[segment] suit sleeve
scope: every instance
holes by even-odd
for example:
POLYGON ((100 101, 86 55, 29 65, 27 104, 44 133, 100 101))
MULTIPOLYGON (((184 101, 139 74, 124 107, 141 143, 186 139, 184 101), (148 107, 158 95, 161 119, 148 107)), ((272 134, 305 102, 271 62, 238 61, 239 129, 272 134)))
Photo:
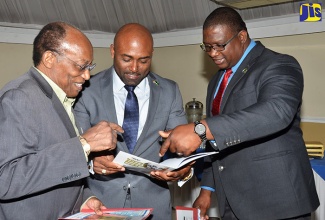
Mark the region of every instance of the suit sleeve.
POLYGON ((213 175, 210 174, 213 173, 212 167, 212 163, 211 158, 209 155, 208 157, 204 158, 204 167, 202 175, 202 178, 200 184, 202 186, 214 189, 215 188, 215 184, 213 175))
MULTIPOLYGON (((30 195, 39 192, 67 183, 84 178, 89 175, 81 144, 77 137, 71 139, 66 131, 62 131, 56 130, 56 124, 49 124, 45 126, 41 124, 42 120, 40 118, 49 114, 53 114, 53 112, 47 112, 47 110, 53 108, 51 104, 48 109, 43 103, 39 104, 40 100, 36 98, 31 97, 23 91, 16 89, 8 91, 0 97, 0 138, 1 142, 0 147, 0 180, 1 184, 0 191, 0 200, 12 199, 30 195), (44 129, 45 127, 54 129, 52 131, 44 129), (45 147, 43 143, 49 143, 45 147)), ((57 116, 49 115, 49 117, 60 120, 57 116)))
POLYGON ((171 91, 174 91, 173 96, 171 96, 171 98, 173 97, 173 100, 169 116, 168 122, 166 128, 166 130, 169 130, 174 128, 179 125, 187 123, 186 114, 183 107, 183 102, 182 98, 178 85, 175 83, 173 83, 173 87, 171 91))
POLYGON ((74 112, 76 120, 80 134, 84 133, 87 130, 92 127, 90 121, 91 121, 89 113, 85 106, 84 101, 84 100, 81 96, 76 103, 74 107, 74 112))

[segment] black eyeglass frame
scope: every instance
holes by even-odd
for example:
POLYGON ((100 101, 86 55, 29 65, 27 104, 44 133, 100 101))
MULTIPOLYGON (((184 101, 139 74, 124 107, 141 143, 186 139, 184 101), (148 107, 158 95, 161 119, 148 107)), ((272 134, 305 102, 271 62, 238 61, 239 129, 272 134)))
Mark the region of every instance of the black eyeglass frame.
POLYGON ((237 32, 235 35, 234 35, 224 44, 207 45, 206 45, 203 43, 200 44, 201 49, 206 52, 211 52, 212 49, 216 51, 217 52, 219 52, 224 51, 226 46, 237 36, 238 36, 238 34, 242 31, 237 32))
POLYGON ((56 51, 51 51, 54 52, 60 56, 62 56, 67 59, 73 63, 79 68, 80 72, 82 72, 86 70, 90 71, 94 69, 96 65, 96 63, 91 64, 87 64, 83 65, 83 66, 79 64, 75 61, 74 61, 68 57, 64 54, 60 53, 56 51))

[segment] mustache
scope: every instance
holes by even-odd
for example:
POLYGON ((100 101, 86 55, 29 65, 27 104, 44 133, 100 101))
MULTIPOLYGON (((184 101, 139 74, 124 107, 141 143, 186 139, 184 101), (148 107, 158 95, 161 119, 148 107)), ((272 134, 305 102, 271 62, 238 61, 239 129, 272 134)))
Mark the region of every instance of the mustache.
POLYGON ((130 75, 140 75, 140 73, 136 72, 126 72, 123 74, 130 75))

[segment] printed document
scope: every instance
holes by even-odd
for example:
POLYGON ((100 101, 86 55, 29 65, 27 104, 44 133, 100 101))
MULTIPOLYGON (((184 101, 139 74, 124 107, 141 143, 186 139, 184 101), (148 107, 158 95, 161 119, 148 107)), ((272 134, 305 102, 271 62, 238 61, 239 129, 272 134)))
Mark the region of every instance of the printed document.
POLYGON ((205 152, 189 155, 191 156, 184 157, 180 157, 167 159, 159 163, 154 162, 122 151, 120 151, 116 156, 113 162, 119 164, 123 166, 127 169, 143 173, 148 174, 153 170, 168 170, 170 171, 181 168, 183 166, 193 161, 203 157, 213 155, 218 153, 217 151, 213 152, 205 152))

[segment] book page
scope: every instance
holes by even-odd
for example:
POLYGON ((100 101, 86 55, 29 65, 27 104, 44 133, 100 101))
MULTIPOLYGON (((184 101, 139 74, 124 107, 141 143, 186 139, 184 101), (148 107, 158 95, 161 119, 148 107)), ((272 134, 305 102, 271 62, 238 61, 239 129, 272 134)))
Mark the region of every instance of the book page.
POLYGON ((149 175, 149 173, 153 170, 164 170, 169 169, 169 167, 164 165, 159 165, 161 164, 152 161, 141 158, 125 152, 121 151, 120 151, 114 159, 113 162, 121 165, 128 169, 139 172, 144 173, 149 175))
POLYGON ((160 163, 158 164, 167 166, 171 169, 177 169, 193 161, 203 157, 219 153, 217 152, 204 152, 195 154, 185 157, 180 157, 167 159, 163 161, 160 163))
POLYGON ((138 157, 134 155, 121 151, 120 151, 112 162, 117 163, 123 166, 128 169, 139 172, 143 173, 148 174, 153 170, 174 170, 179 168, 197 159, 207 156, 219 153, 217 152, 204 152, 196 154, 191 155, 187 157, 183 157, 173 158, 167 159, 160 163, 158 163, 138 157))

